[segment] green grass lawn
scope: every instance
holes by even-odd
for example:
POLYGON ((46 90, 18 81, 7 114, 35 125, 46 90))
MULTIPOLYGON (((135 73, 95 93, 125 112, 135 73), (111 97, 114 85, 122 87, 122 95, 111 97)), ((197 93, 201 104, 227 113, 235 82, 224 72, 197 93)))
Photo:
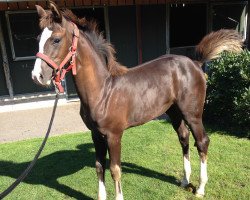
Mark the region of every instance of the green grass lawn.
MULTIPOLYGON (((125 199, 129 200, 174 199, 178 200, 187 199, 195 199, 194 195, 179 187, 179 183, 182 178, 183 172, 183 168, 181 148, 176 135, 170 124, 160 121, 152 121, 142 126, 130 129, 125 132, 122 142, 122 168, 123 172, 122 179, 123 191, 125 199)), ((6 199, 20 199, 24 200, 33 199, 45 200, 66 199, 96 199, 97 195, 97 180, 94 165, 94 150, 89 132, 59 136, 50 138, 41 157, 30 174, 6 199)), ((224 135, 214 132, 209 132, 211 141, 209 151, 208 170, 209 180, 206 189, 206 195, 204 199, 246 200, 250 199, 250 145, 249 140, 224 135)), ((3 191, 24 170, 27 165, 33 158, 42 140, 43 139, 33 139, 19 142, 0 144, 0 190, 3 191)), ((191 181, 197 188, 199 179, 199 160, 197 152, 192 138, 191 143, 191 154, 192 170, 191 181)), ((108 199, 114 199, 114 186, 108 169, 106 176, 106 182, 108 199)))

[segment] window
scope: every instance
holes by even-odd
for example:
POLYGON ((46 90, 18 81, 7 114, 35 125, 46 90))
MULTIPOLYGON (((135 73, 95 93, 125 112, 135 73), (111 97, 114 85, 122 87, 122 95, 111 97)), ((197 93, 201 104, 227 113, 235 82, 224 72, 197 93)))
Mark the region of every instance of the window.
POLYGON ((18 60, 27 60, 34 59, 35 55, 38 51, 38 44, 36 39, 39 33, 40 33, 38 16, 36 12, 7 12, 6 14, 8 29, 9 36, 11 49, 13 60, 17 61, 18 60))

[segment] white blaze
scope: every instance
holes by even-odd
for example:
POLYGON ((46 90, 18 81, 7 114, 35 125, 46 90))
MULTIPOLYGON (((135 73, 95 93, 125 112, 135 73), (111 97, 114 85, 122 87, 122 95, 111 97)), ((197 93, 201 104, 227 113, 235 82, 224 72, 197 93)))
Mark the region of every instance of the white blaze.
MULTIPOLYGON (((44 46, 46 42, 51 36, 52 35, 52 31, 50 30, 46 27, 43 31, 41 35, 41 38, 39 44, 39 51, 40 53, 44 53, 44 46)), ((35 78, 42 84, 41 76, 40 76, 42 72, 41 65, 42 60, 39 58, 37 58, 35 62, 34 68, 32 72, 32 76, 33 80, 35 78)))

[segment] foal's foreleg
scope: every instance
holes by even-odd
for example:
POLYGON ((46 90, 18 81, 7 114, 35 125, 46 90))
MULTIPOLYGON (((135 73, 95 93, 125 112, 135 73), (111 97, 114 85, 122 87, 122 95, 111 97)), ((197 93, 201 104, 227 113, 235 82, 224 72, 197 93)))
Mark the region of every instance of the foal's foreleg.
POLYGON ((94 143, 96 154, 96 161, 95 166, 96 164, 96 170, 98 178, 98 200, 106 200, 106 196, 105 181, 105 174, 106 162, 107 146, 107 142, 106 138, 97 131, 93 132, 92 133, 92 138, 94 143))
POLYGON ((111 174, 115 184, 116 200, 123 200, 123 196, 121 184, 121 139, 122 133, 118 134, 112 134, 108 135, 108 144, 110 160, 110 168, 111 174))

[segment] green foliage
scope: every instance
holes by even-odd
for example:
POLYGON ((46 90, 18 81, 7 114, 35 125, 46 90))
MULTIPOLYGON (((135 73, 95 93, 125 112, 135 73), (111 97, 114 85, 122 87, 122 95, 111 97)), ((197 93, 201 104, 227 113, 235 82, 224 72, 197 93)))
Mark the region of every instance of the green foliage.
POLYGON ((245 50, 241 53, 237 54, 226 52, 223 53, 220 58, 212 61, 209 65, 209 73, 207 93, 207 102, 205 108, 205 119, 220 126, 232 129, 237 129, 240 135, 250 137, 250 69, 250 51, 245 50))

